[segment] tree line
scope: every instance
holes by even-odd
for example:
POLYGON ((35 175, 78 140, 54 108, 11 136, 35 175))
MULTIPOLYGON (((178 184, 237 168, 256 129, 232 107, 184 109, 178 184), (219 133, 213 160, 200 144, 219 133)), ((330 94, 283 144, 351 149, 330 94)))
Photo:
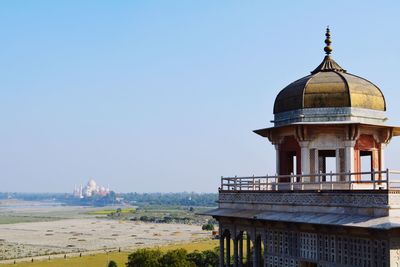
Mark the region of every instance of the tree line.
POLYGON ((200 252, 196 251, 189 253, 184 249, 180 249, 170 250, 166 252, 163 252, 157 249, 142 248, 144 249, 139 249, 128 256, 128 262, 126 263, 126 267, 219 267, 219 255, 217 251, 218 247, 214 250, 208 250, 200 252))
POLYGON ((206 207, 216 206, 216 202, 218 198, 218 194, 214 193, 197 193, 191 192, 169 193, 139 193, 135 192, 129 193, 116 193, 111 191, 109 195, 105 196, 94 195, 93 197, 82 199, 73 198, 72 194, 66 193, 36 193, 0 192, 0 199, 12 198, 16 199, 32 201, 45 201, 49 200, 64 203, 70 205, 81 205, 102 206, 115 204, 118 202, 117 198, 122 200, 131 204, 156 205, 195 206, 208 206, 206 207))
POLYGON ((122 197, 126 201, 131 202, 131 204, 138 204, 161 205, 168 205, 191 206, 216 206, 216 202, 218 198, 218 194, 214 193, 197 193, 191 192, 169 193, 138 193, 128 193, 118 194, 118 197, 122 197))

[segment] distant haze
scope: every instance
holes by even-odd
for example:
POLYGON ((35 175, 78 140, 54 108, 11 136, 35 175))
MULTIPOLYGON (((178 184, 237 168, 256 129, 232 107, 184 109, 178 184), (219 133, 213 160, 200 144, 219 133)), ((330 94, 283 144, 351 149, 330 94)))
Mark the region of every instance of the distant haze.
MULTIPOLYGON (((400 36, 398 32, 400 3, 394 2, 384 4, 377 2, 341 1, 328 4, 322 1, 234 1, 25 1, 3 0, 0 11, 0 191, 47 192, 72 192, 74 185, 85 183, 92 178, 118 192, 177 192, 181 191, 216 192, 221 175, 262 175, 275 172, 275 150, 268 141, 254 134, 252 130, 271 126, 273 102, 277 93, 289 83, 308 74, 322 61, 325 28, 329 23, 332 36, 333 58, 349 72, 369 79, 381 88, 387 99, 389 124, 400 124, 400 91, 398 55, 400 36)), ((395 138, 387 149, 386 160, 388 168, 400 169, 399 140, 395 138)))

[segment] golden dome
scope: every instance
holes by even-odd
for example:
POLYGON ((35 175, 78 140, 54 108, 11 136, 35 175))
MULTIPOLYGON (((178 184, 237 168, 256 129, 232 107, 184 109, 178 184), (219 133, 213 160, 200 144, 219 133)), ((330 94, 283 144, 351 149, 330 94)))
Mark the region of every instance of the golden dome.
POLYGON ((386 111, 386 105, 384 96, 378 87, 366 79, 348 73, 337 64, 329 55, 332 52, 329 29, 327 29, 325 44, 327 45, 324 50, 327 54, 322 62, 311 74, 296 81, 290 84, 286 87, 277 95, 274 106, 274 114, 295 110, 311 108, 340 108, 344 107, 355 108, 359 108, 382 111, 386 111))

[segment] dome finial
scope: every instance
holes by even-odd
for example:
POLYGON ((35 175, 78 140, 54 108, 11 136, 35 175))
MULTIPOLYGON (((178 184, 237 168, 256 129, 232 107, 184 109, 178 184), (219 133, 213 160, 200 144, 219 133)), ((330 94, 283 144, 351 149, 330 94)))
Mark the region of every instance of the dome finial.
POLYGON ((331 46, 330 32, 329 25, 328 27, 327 25, 325 37, 326 36, 325 42, 326 46, 325 45, 324 50, 326 54, 322 62, 316 69, 311 72, 311 74, 315 74, 322 71, 329 71, 342 72, 346 72, 346 70, 342 69, 330 56, 330 55, 332 51, 333 50, 331 46))
POLYGON ((329 24, 326 29, 326 35, 325 33, 326 38, 325 41, 326 47, 325 45, 324 50, 327 56, 329 56, 333 49, 331 48, 330 43, 331 45, 330 33, 329 24))

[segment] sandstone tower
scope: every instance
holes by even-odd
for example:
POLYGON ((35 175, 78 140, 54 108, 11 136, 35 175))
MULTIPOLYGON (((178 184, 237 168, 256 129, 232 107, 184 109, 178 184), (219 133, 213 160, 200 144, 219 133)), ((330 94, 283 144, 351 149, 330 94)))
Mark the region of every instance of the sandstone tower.
POLYGON ((274 127, 253 131, 271 142, 276 148, 276 170, 272 176, 232 177, 222 177, 219 192, 219 208, 205 213, 218 219, 220 232, 220 266, 283 266, 287 267, 340 266, 400 266, 400 180, 394 180, 397 172, 386 169, 384 163, 384 151, 391 138, 400 134, 400 128, 386 125, 386 104, 384 96, 380 89, 370 81, 349 73, 331 58, 330 32, 328 27, 326 34, 325 56, 321 64, 307 76, 295 81, 287 86, 277 95, 274 106, 274 127))

